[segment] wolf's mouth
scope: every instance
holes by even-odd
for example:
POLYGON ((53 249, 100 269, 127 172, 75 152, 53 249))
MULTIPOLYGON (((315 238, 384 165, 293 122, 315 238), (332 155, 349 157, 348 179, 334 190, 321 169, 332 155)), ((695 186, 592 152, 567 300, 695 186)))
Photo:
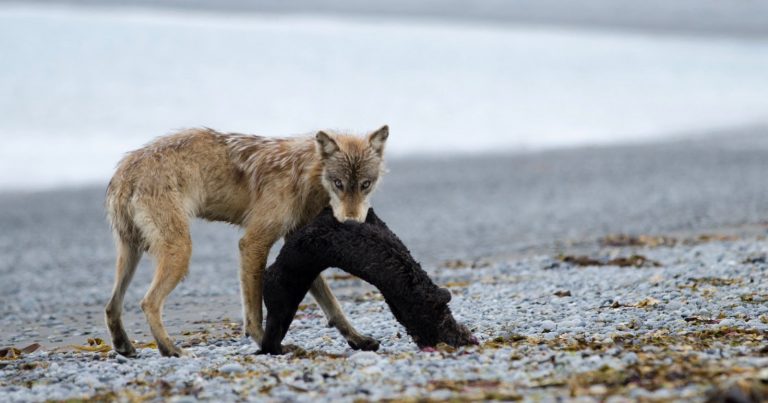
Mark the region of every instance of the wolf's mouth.
MULTIPOLYGON (((360 215, 348 215, 344 213, 341 209, 332 209, 333 215, 336 220, 340 223, 365 223, 366 214, 360 215)), ((367 209, 365 211, 367 214, 367 209)))

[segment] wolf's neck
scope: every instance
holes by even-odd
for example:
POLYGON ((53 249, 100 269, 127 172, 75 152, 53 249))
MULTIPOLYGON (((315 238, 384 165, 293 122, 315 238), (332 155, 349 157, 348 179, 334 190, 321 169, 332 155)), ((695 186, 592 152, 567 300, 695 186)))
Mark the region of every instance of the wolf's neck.
POLYGON ((308 163, 308 166, 304 169, 302 174, 306 179, 301 187, 297 188, 298 192, 301 194, 299 203, 303 208, 303 221, 307 222, 318 214, 325 207, 329 204, 330 199, 326 189, 322 186, 323 165, 319 157, 314 155, 314 160, 308 163))
POLYGON ((314 140, 308 137, 292 138, 276 138, 246 135, 227 135, 226 140, 232 162, 251 179, 254 190, 258 191, 270 183, 278 183, 282 186, 302 185, 301 181, 307 179, 315 171, 315 167, 320 161, 315 149, 314 140))
POLYGON ((292 196, 291 200, 286 200, 287 204, 292 202, 298 221, 303 221, 313 218, 330 202, 327 192, 322 185, 323 163, 316 150, 315 140, 311 137, 273 138, 254 136, 236 136, 229 140, 231 157, 237 166, 243 170, 250 179, 252 188, 255 192, 269 191, 278 187, 288 191, 292 196))

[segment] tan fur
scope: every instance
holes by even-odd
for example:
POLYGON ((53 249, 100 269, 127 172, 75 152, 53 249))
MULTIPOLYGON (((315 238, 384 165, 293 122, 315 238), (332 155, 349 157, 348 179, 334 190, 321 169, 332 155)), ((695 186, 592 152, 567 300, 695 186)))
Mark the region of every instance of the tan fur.
MULTIPOLYGON (((176 357, 182 351, 174 346, 162 323, 162 308, 167 296, 187 274, 191 252, 189 218, 196 217, 243 226, 245 233, 239 243, 241 258, 240 280, 243 303, 245 332, 260 343, 262 335, 262 276, 270 248, 280 238, 306 223, 330 203, 338 220, 363 220, 368 206, 367 200, 381 172, 384 143, 389 129, 385 126, 365 138, 320 132, 315 137, 277 138, 220 133, 209 129, 193 129, 160 138, 140 149, 130 153, 120 162, 107 190, 106 207, 117 240, 116 280, 111 299, 106 308, 107 323, 117 352, 126 355, 136 354, 121 322, 122 300, 143 252, 148 251, 156 260, 157 265, 153 281, 141 304, 161 354, 176 357), (342 190, 333 184, 343 180, 342 190)), ((368 338, 357 332, 347 320, 323 279, 319 276, 311 292, 328 317, 351 344, 359 344, 368 338)))

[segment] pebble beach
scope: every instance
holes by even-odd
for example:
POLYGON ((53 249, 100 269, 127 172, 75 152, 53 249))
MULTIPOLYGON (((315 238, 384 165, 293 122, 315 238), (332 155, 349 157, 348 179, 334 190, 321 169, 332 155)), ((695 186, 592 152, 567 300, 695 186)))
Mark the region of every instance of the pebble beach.
POLYGON ((595 245, 582 247, 580 255, 537 255, 511 260, 454 261, 426 268, 437 283, 451 290, 454 316, 470 326, 481 345, 456 349, 442 345, 421 352, 389 312, 379 293, 359 280, 338 271, 326 272, 332 288, 358 290, 341 297, 343 307, 359 330, 382 341, 378 352, 358 352, 350 349, 335 329, 326 327, 322 313, 309 298, 305 300, 284 342, 291 352, 282 356, 255 355, 258 345, 242 337, 238 320, 192 321, 175 338, 190 356, 179 358, 162 358, 149 338, 144 340, 137 359, 127 359, 112 352, 108 341, 81 335, 79 344, 40 349, 31 353, 11 352, 0 363, 0 391, 6 401, 39 401, 72 399, 138 401, 192 401, 196 400, 231 401, 264 399, 276 401, 491 400, 549 401, 562 398, 584 401, 660 401, 679 399, 696 401, 723 396, 768 396, 768 259, 765 254, 765 236, 752 231, 741 235, 701 234, 685 238, 613 236, 605 238, 595 245))
POLYGON ((378 290, 334 268, 323 273, 354 326, 382 342, 379 352, 358 352, 349 348, 309 296, 304 300, 284 342, 288 355, 257 356, 258 345, 243 337, 237 270, 239 229, 222 224, 193 222, 193 258, 188 278, 171 294, 163 318, 173 339, 190 354, 181 358, 160 358, 139 305, 153 274, 151 259, 143 259, 126 297, 124 317, 127 331, 139 348, 139 358, 129 360, 113 353, 102 315, 113 282, 114 248, 103 211, 103 186, 0 194, 0 353, 0 393, 6 401, 89 400, 148 401, 226 401, 505 400, 550 401, 563 398, 579 401, 722 401, 729 396, 752 402, 764 399, 768 362, 768 240, 768 193, 761 181, 767 171, 762 128, 748 134, 729 134, 707 140, 460 158, 394 160, 374 202, 378 215, 397 233, 436 283, 452 291, 450 306, 457 320, 470 327, 481 345, 455 349, 439 345, 432 351, 420 351, 390 313, 378 290), (428 211, 412 207, 433 200, 428 211), (485 189, 494 189, 483 198, 472 197, 485 189))
POLYGON ((768 154, 766 5, 759 2, 619 1, 425 2, 288 1, 0 0, 0 92, 10 95, 1 99, 0 147, 0 402, 98 401, 141 402, 366 402, 520 401, 533 402, 768 402, 768 154), (152 279, 154 261, 145 256, 126 295, 123 322, 139 353, 135 359, 116 355, 102 316, 114 281, 115 249, 103 206, 106 183, 123 153, 176 128, 200 125, 227 131, 276 135, 328 127, 378 127, 386 122, 393 128, 386 152, 387 172, 371 201, 377 213, 402 240, 435 283, 450 290, 452 315, 474 333, 479 345, 456 348, 443 344, 420 350, 396 320, 377 289, 333 267, 323 273, 354 327, 381 342, 378 352, 353 351, 309 296, 302 301, 279 356, 258 355, 259 346, 242 334, 238 242, 243 230, 231 225, 193 221, 190 273, 166 300, 163 320, 170 335, 186 354, 179 358, 161 357, 139 305, 152 279))

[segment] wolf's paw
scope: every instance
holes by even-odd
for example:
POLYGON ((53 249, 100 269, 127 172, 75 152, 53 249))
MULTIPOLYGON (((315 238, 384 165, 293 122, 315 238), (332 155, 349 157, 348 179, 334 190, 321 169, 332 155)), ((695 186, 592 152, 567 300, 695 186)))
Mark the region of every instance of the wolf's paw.
POLYGON ((250 338, 259 345, 262 343, 264 335, 264 331, 261 327, 253 326, 248 326, 250 327, 245 329, 245 336, 250 338))
POLYGON ((133 345, 129 342, 128 344, 119 345, 115 345, 114 350, 119 354, 125 357, 130 358, 135 358, 138 356, 137 351, 133 345))
POLYGON ((378 341, 372 337, 364 336, 360 336, 362 337, 347 340, 350 347, 355 350, 372 351, 377 351, 380 345, 378 341))
POLYGON ((161 355, 165 357, 180 357, 185 354, 185 351, 173 345, 167 346, 162 345, 158 344, 158 349, 161 355))

